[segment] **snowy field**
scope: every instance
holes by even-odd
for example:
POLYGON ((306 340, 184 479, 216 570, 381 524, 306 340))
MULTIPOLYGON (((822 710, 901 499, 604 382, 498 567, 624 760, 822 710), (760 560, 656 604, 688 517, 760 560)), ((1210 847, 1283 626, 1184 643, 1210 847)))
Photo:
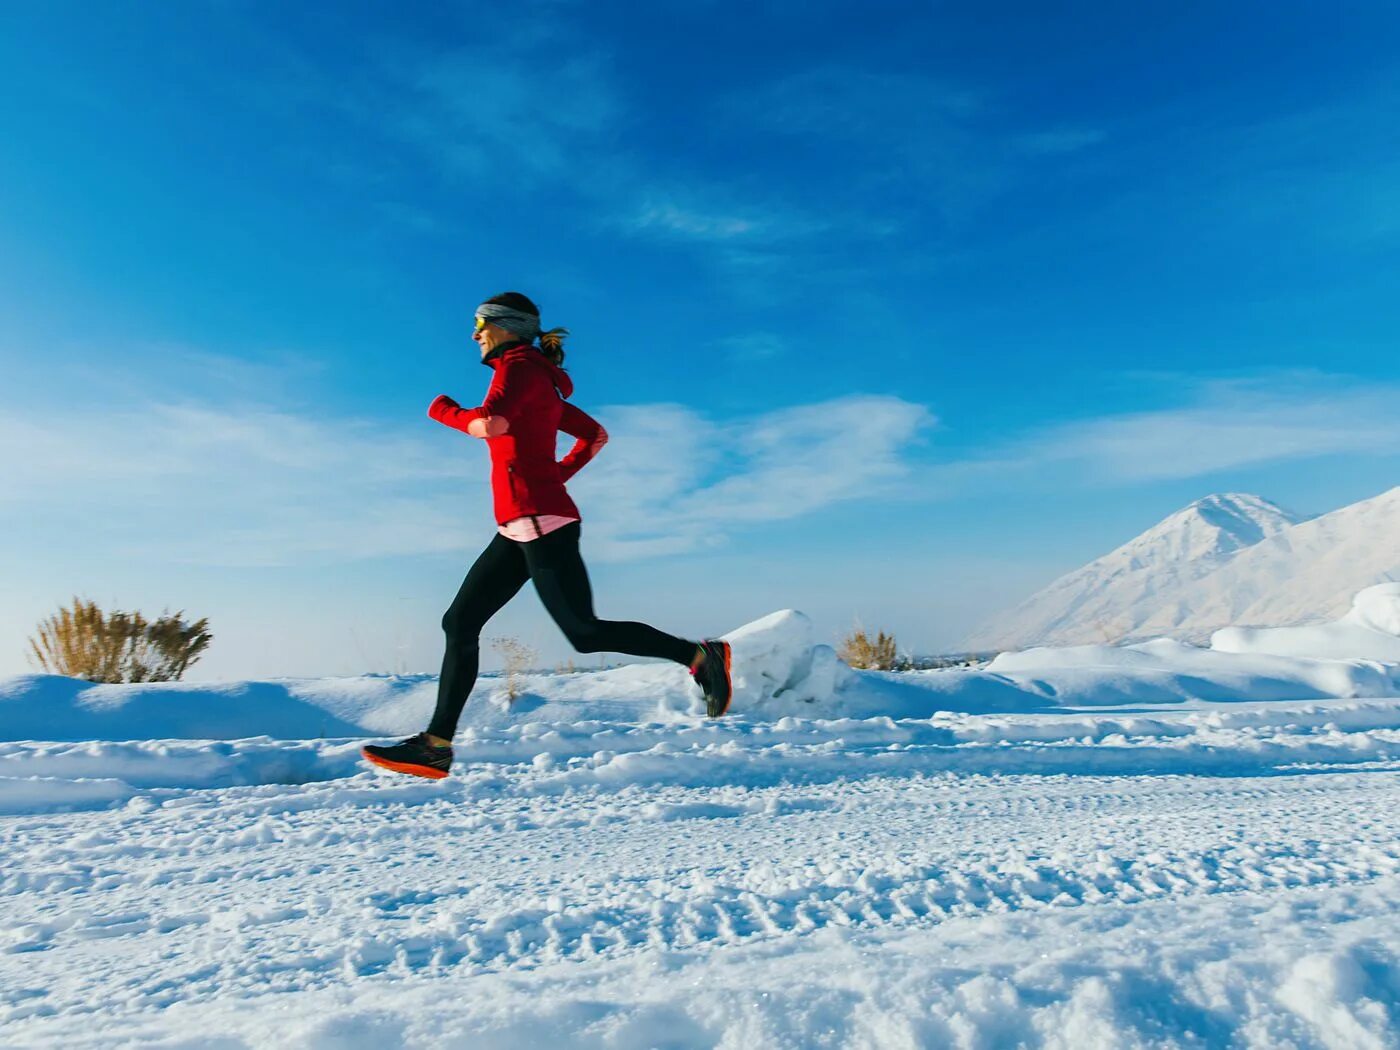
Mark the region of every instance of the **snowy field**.
POLYGON ((421 729, 437 683, 414 677, 117 688, 38 676, 0 681, 0 1046, 447 1047, 1394 1047, 1400 1044, 1400 745, 1400 584, 1365 591, 1346 620, 1296 633, 1226 630, 1209 650, 1165 642, 1008 653, 987 668, 892 675, 845 670, 797 613, 781 613, 731 634, 739 677, 733 716, 706 722, 683 670, 655 665, 528 679, 512 706, 499 679, 484 678, 468 710, 451 779, 434 783, 367 771, 356 755, 360 742, 421 729))

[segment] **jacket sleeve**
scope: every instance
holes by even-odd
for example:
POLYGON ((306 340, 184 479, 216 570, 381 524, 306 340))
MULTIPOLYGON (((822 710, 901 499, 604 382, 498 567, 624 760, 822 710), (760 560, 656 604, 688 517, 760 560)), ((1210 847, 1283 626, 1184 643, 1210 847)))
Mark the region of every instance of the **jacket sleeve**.
POLYGON ((429 406, 428 414, 430 418, 447 426, 466 432, 470 423, 479 416, 479 409, 464 409, 453 399, 446 395, 438 395, 429 406))
POLYGON ((567 481, 595 456, 608 440, 608 434, 597 420, 565 400, 558 429, 577 439, 568 453, 564 456, 559 465, 561 480, 567 481))
POLYGON ((518 362, 511 362, 496 370, 484 402, 480 406, 464 409, 449 397, 440 394, 431 404, 428 413, 431 418, 447 426, 478 436, 496 436, 507 431, 520 407, 526 398, 527 390, 533 371, 528 365, 518 362), (500 420, 504 425, 497 423, 485 433, 473 433, 468 429, 472 422, 479 419, 489 421, 500 420))

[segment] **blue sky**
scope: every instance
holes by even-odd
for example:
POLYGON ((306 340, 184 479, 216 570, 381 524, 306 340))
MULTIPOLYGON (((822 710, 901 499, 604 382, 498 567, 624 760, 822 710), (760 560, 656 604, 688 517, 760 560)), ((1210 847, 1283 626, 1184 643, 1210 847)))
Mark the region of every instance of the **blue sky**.
MULTIPOLYGON (((1400 272, 1400 18, 1389 5, 1223 4, 730 4, 306 5, 13 3, 0 16, 0 368, 1 673, 23 672, 22 637, 73 592, 127 607, 182 608, 212 618, 217 639, 199 674, 226 677, 436 668, 438 617, 491 528, 483 447, 426 422, 425 406, 439 391, 473 402, 486 382, 468 337, 473 305, 505 288, 534 296, 548 325, 568 325, 577 401, 607 424, 615 441, 575 483, 601 614, 712 634, 782 606, 806 609, 829 641, 857 617, 924 651, 950 646, 975 623, 1210 491, 1253 491, 1308 514, 1383 491, 1400 480, 1397 278, 1400 272)), ((488 631, 522 636, 553 661, 568 649, 526 594, 488 631)))

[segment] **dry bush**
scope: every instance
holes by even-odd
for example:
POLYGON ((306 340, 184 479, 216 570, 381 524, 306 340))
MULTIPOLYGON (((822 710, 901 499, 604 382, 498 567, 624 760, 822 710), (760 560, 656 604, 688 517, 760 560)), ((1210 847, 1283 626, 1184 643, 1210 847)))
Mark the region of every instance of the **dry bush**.
POLYGON ((492 640, 492 646, 502 656, 505 687, 508 703, 513 704, 520 694, 521 680, 524 674, 530 670, 538 660, 538 655, 535 650, 514 637, 501 637, 492 640))
POLYGON ((838 650, 838 656, 852 668, 878 670, 897 670, 901 663, 897 650, 896 638, 880 630, 873 639, 858 623, 851 633, 842 642, 838 650))
POLYGON ((141 613, 114 612, 106 614, 95 602, 74 598, 72 603, 38 625, 37 634, 29 639, 31 661, 50 673, 105 683, 178 681, 213 641, 206 618, 191 624, 183 620, 183 612, 148 621, 141 613))

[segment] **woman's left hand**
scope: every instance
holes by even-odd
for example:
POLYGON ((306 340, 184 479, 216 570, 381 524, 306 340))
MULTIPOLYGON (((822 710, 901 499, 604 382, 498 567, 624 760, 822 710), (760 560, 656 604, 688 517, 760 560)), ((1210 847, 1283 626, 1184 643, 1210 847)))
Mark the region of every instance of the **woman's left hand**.
POLYGON ((441 416, 449 410, 461 408, 459 404, 449 396, 444 394, 439 394, 433 401, 428 410, 428 416, 433 419, 440 420, 441 416))

